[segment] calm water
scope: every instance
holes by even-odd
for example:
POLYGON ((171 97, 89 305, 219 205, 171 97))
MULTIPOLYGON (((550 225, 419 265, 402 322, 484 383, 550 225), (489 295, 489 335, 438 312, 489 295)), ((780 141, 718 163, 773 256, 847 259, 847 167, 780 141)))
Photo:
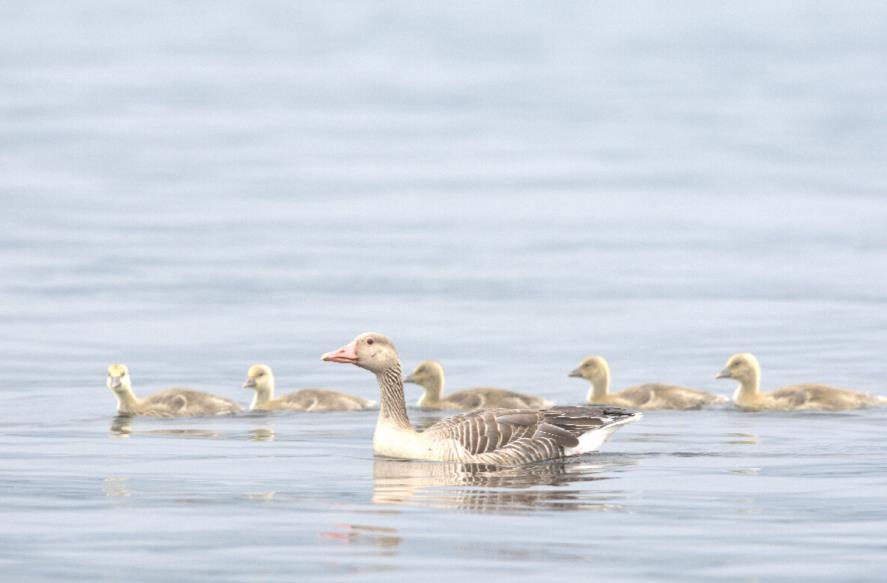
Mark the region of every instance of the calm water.
POLYGON ((362 369, 319 362, 319 355, 370 329, 392 336, 407 368, 427 357, 444 362, 450 388, 492 383, 536 392, 562 403, 579 402, 587 387, 565 375, 589 352, 608 355, 617 387, 652 380, 679 382, 729 395, 733 384, 712 379, 733 351, 754 351, 763 363, 765 387, 812 379, 887 395, 887 191, 887 7, 879 3, 748 3, 718 9, 706 2, 658 3, 402 4, 247 2, 184 3, 12 2, 0 5, 0 422, 0 572, 5 580, 353 579, 362 581, 549 578, 880 578, 887 567, 887 410, 833 414, 744 414, 729 410, 653 414, 618 432, 603 452, 570 463, 496 472, 372 458, 373 413, 255 416, 219 419, 118 421, 103 379, 108 362, 126 361, 141 394, 179 383, 249 402, 240 385, 250 363, 269 362, 283 388, 327 385, 373 398, 375 381, 362 369))

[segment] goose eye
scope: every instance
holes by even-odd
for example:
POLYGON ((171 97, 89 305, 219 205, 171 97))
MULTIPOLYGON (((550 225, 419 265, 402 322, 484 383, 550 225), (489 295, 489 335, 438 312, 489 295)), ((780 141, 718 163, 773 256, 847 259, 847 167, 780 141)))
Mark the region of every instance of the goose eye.
POLYGON ((368 338, 366 342, 367 342, 368 345, 370 345, 374 344, 374 339, 372 338, 368 338))

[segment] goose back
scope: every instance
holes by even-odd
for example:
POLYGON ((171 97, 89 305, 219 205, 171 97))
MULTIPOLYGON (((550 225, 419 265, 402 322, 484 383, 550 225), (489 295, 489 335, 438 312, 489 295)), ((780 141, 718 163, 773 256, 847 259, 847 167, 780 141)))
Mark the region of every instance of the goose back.
POLYGON ((507 390, 489 387, 468 389, 455 392, 447 396, 439 402, 439 409, 451 409, 467 411, 482 408, 529 409, 536 409, 551 406, 550 402, 542 398, 507 390))
POLYGON ((234 402, 218 396, 196 390, 173 388, 150 395, 138 403, 137 413, 142 415, 164 417, 183 417, 221 415, 241 412, 242 408, 234 402))
POLYGON ((255 410, 284 410, 318 412, 323 411, 343 411, 364 410, 372 407, 375 403, 360 397, 325 389, 301 389, 271 400, 255 408, 255 410))
POLYGON ((656 383, 648 383, 627 388, 612 396, 622 400, 629 406, 645 409, 670 409, 683 410, 698 409, 708 405, 727 402, 725 398, 708 392, 675 385, 656 383))

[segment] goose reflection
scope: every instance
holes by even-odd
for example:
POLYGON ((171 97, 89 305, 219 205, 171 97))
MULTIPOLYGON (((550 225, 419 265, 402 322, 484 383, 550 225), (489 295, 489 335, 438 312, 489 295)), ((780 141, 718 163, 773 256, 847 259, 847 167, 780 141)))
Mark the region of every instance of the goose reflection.
POLYGON ((118 416, 113 421, 109 429, 110 433, 115 437, 120 438, 128 438, 135 434, 142 435, 154 435, 193 438, 217 438, 222 435, 220 432, 203 429, 158 429, 133 431, 133 417, 127 416, 118 416))
POLYGON ((506 512, 539 510, 584 511, 624 511, 623 506, 618 502, 624 495, 618 490, 581 487, 592 482, 602 482, 612 477, 612 471, 619 467, 636 463, 628 459, 611 457, 603 460, 571 462, 554 462, 518 467, 503 467, 480 464, 462 464, 412 461, 378 458, 374 459, 374 480, 373 503, 378 504, 404 505, 437 508, 452 508, 474 512, 506 512))
POLYGON ((394 528, 369 525, 351 524, 337 524, 335 530, 322 532, 321 537, 328 540, 349 544, 369 545, 383 549, 390 549, 401 545, 402 539, 394 528))

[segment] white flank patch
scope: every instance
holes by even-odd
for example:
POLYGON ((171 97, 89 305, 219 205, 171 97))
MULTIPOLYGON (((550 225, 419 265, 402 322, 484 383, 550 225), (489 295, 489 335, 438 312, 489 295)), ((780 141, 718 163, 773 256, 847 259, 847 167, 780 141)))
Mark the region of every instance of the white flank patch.
POLYGON ((611 437, 614 432, 622 426, 636 421, 643 416, 639 411, 636 415, 614 423, 605 427, 591 430, 579 436, 579 444, 575 447, 565 448, 564 453, 566 457, 584 454, 596 451, 611 437))

